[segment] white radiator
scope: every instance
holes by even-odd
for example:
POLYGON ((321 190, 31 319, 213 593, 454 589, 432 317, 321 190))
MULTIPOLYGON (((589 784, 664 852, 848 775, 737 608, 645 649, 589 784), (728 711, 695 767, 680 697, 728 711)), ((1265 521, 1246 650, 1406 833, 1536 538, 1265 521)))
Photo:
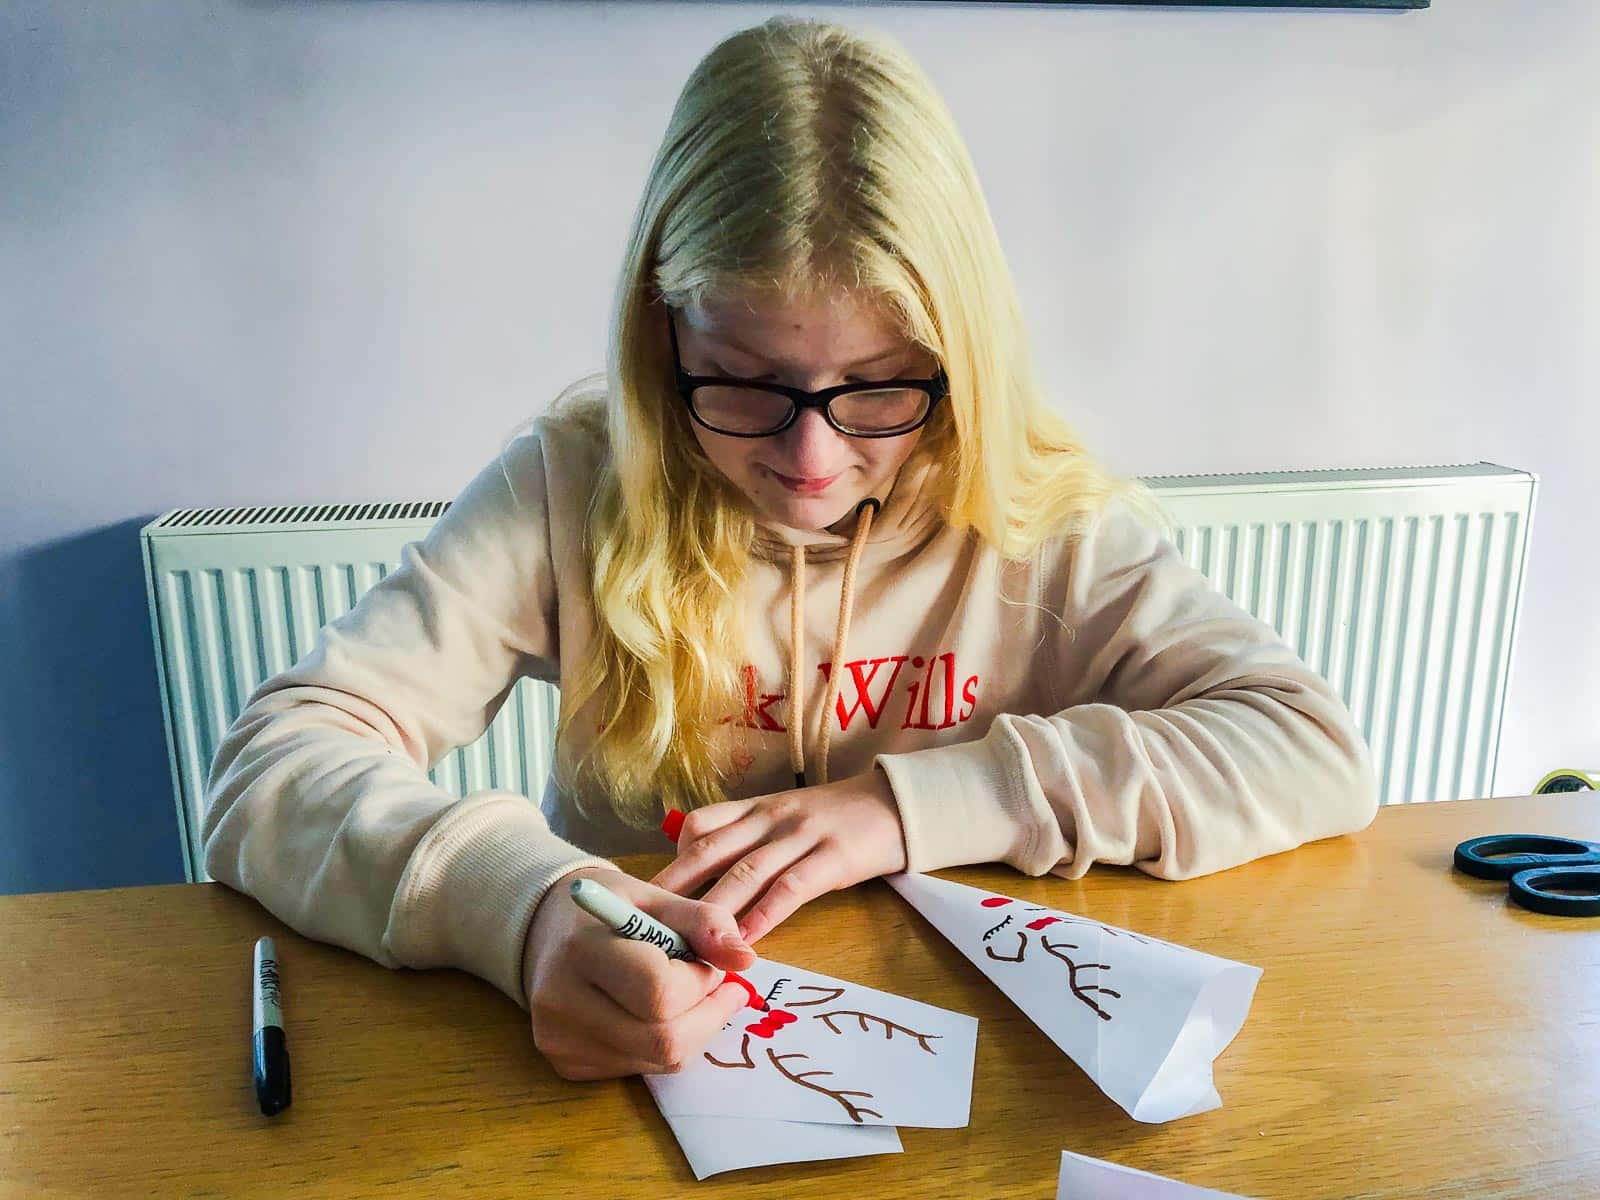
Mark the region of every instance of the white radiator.
MULTIPOLYGON (((1471 466, 1149 478, 1176 525, 1176 542, 1187 560, 1240 605, 1269 623, 1340 691, 1373 748, 1385 803, 1490 795, 1537 479, 1525 472, 1479 463, 1471 466)), ((205 879, 199 834, 207 768, 225 731, 255 687, 305 654, 320 626, 344 613, 399 561, 401 546, 424 535, 448 504, 421 502, 173 510, 143 528, 142 541, 179 823, 190 879, 205 879)), ((558 695, 548 684, 523 679, 482 738, 435 763, 429 777, 455 796, 490 786, 540 796, 552 759, 558 695)))
MULTIPOLYGON (((189 879, 205 880, 201 832, 206 774, 222 737, 257 685, 307 654, 321 626, 349 611, 361 595, 398 565, 403 545, 422 538, 448 506, 446 501, 174 510, 145 526, 141 533, 180 832, 189 879)), ((433 781, 457 797, 484 788, 501 788, 539 797, 551 764, 559 696, 550 684, 523 678, 482 738, 445 756, 428 773, 433 781)))
POLYGON ((1383 804, 1491 796, 1537 483, 1533 474, 1483 463, 1461 466, 1162 477, 1149 480, 1177 524, 1175 539, 1186 560, 1237 603, 1270 625, 1340 692, 1373 750, 1383 804))

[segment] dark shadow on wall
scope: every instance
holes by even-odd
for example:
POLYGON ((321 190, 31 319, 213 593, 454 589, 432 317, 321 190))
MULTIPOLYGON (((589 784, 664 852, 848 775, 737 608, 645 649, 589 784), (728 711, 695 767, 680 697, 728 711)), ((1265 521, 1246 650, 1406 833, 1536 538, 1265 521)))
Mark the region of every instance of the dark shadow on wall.
POLYGON ((184 875, 149 620, 138 531, 149 518, 139 518, 24 550, 0 563, 0 664, 6 676, 0 690, 0 894, 180 882, 184 875))

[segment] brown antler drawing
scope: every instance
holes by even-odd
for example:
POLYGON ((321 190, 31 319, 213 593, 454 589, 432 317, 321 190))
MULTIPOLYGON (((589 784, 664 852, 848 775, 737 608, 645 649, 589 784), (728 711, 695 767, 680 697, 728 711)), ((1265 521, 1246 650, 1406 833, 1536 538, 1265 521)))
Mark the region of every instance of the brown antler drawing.
POLYGON ((827 988, 810 985, 800 985, 797 990, 812 992, 824 992, 828 994, 818 998, 804 1001, 792 1001, 787 1005, 791 1008, 797 1007, 821 1005, 832 1001, 844 994, 845 988, 827 988))
POLYGON ((854 1090, 835 1090, 808 1081, 813 1077, 833 1075, 832 1071, 817 1069, 794 1074, 783 1065, 786 1060, 795 1059, 808 1060, 809 1056, 800 1051, 778 1056, 773 1049, 767 1048, 767 1055, 775 1068, 786 1078, 803 1087, 831 1097, 841 1105, 851 1120, 857 1123, 863 1123, 863 1114, 883 1119, 880 1112, 859 1106, 847 1098, 852 1096, 867 1099, 873 1099, 872 1093, 854 1090))
POLYGON ((716 1058, 708 1051, 704 1052, 705 1059, 713 1065, 718 1067, 734 1069, 754 1069, 756 1064, 751 1060, 749 1052, 750 1035, 746 1033, 743 1038, 741 1044, 742 1062, 724 1062, 716 1058))
POLYGON ((1041 936, 1041 943, 1046 951, 1067 965, 1069 972, 1069 986, 1074 996, 1087 1005, 1100 1019, 1110 1021, 1113 1015, 1101 1008, 1097 1001, 1087 993, 1095 992, 1120 999, 1120 993, 1096 984, 1079 986, 1078 971, 1091 969, 1110 970, 1109 964, 1095 963, 1079 964, 1067 955, 1057 951, 1064 949, 1077 949, 1077 944, 1063 943, 1051 944, 1041 936))
POLYGON ((814 1015, 813 1019, 820 1020, 835 1034, 843 1033, 833 1022, 834 1017, 852 1017, 856 1018, 862 1032, 869 1032, 868 1021, 879 1022, 884 1028, 886 1040, 892 1039, 894 1031, 898 1031, 916 1040, 923 1050, 931 1054, 937 1053, 928 1043, 930 1038, 939 1039, 944 1035, 932 1035, 920 1033, 879 1016, 853 1010, 837 1010, 827 1013, 814 1015))

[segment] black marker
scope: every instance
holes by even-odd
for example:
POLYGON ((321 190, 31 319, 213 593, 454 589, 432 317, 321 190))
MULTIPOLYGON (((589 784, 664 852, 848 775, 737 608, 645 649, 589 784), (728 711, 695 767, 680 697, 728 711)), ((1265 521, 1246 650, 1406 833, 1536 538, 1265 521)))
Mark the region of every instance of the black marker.
POLYGON ((281 1011, 280 979, 274 944, 270 937, 260 937, 255 945, 253 983, 253 1071, 255 1091, 261 1112, 269 1117, 287 1109, 291 1101, 290 1066, 281 1011))

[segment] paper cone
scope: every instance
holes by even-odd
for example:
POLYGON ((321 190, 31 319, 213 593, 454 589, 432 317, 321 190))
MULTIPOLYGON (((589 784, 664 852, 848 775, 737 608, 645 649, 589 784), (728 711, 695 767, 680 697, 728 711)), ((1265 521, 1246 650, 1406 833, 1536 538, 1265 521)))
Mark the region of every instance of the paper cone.
POLYGON ((886 881, 976 965, 1114 1101, 1135 1119, 1156 1124, 1216 1107, 1222 1102, 1213 1084, 1212 1062, 1237 1034, 1246 1017, 1262 970, 1062 911, 924 875, 904 874, 888 877, 886 881))

